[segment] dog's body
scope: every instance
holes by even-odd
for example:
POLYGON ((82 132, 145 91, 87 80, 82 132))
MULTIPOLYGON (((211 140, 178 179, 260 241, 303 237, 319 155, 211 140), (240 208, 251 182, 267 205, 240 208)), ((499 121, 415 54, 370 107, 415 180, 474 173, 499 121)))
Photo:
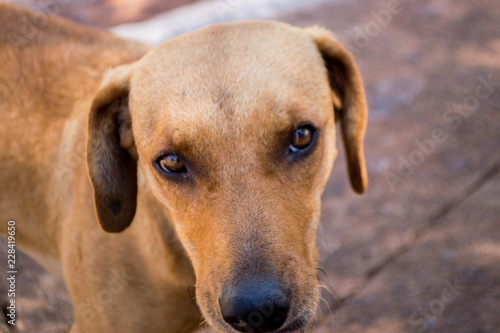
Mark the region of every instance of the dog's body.
POLYGON ((221 332, 270 332, 284 326, 283 332, 295 332, 309 325, 317 307, 315 232, 319 215, 320 198, 336 154, 333 104, 342 125, 352 184, 359 193, 366 187, 362 142, 367 115, 360 78, 349 55, 321 29, 302 30, 278 23, 250 22, 215 26, 172 40, 149 52, 148 47, 54 18, 45 18, 28 11, 0 3, 0 92, 1 220, 15 220, 17 245, 52 271, 63 275, 75 306, 75 322, 71 332, 190 332, 199 327, 201 318, 190 303, 189 287, 195 285, 198 303, 208 323, 221 332), (271 308, 257 328, 245 317, 251 309, 240 308, 245 301, 237 297, 243 283, 250 283, 257 298, 250 302, 268 302, 271 308), (279 150, 300 128, 315 132, 315 142, 296 154, 293 147, 279 150), (160 167, 177 160, 178 155, 186 167, 177 173, 160 167), (270 301, 265 294, 269 289, 282 295, 270 301), (105 70, 126 64, 112 71, 104 77, 105 70))

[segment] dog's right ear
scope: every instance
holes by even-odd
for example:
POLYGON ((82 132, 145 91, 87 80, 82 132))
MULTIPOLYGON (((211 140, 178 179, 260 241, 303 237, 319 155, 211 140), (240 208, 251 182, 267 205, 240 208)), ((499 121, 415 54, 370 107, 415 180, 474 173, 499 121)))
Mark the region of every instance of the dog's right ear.
POLYGON ((93 187, 95 208, 100 225, 106 232, 120 232, 129 226, 135 216, 137 197, 137 164, 131 124, 131 119, 128 102, 131 72, 134 64, 115 68, 108 73, 93 101, 88 123, 87 162, 91 182, 93 187))

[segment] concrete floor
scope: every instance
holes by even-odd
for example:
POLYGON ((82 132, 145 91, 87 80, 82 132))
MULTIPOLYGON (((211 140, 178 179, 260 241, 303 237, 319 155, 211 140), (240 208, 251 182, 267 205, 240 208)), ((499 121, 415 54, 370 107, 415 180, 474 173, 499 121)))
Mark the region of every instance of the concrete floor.
MULTIPOLYGON (((473 333, 500 332, 500 154, 498 148, 500 144, 500 2, 493 0, 479 0, 472 2, 445 0, 398 1, 382 0, 334 1, 313 10, 276 18, 300 26, 318 24, 332 29, 354 54, 365 82, 370 112, 366 148, 370 184, 368 192, 362 196, 353 195, 347 180, 343 153, 339 156, 324 195, 319 241, 326 283, 335 291, 335 297, 326 291, 322 319, 315 332, 434 332, 473 333), (395 1, 399 7, 390 7, 395 1)), ((71 304, 61 280, 50 275, 27 257, 18 258, 22 265, 17 278, 20 290, 17 332, 61 332, 71 321, 71 304)), ((80 21, 102 26, 99 21, 79 17, 80 21)), ((67 8, 66 16, 73 17, 67 8)), ((117 18, 114 23, 126 22, 117 18)))

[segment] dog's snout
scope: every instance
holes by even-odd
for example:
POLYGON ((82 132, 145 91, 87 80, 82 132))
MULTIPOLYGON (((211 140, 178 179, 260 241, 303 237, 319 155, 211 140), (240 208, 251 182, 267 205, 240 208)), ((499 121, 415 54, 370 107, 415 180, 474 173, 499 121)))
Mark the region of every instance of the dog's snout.
POLYGON ((255 333, 275 331, 281 327, 287 318, 290 308, 290 292, 285 288, 275 279, 269 278, 265 279, 248 279, 240 281, 224 289, 219 300, 221 312, 224 320, 239 332, 255 333))

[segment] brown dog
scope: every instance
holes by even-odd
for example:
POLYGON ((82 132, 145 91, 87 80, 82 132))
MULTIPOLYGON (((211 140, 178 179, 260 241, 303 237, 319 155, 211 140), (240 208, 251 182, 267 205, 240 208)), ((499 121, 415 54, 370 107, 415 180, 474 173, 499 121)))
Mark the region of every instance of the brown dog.
POLYGON ((324 30, 319 28, 300 29, 278 22, 243 22, 216 25, 173 39, 153 49, 55 18, 45 19, 28 11, 0 3, 0 93, 1 219, 17 221, 17 245, 50 269, 63 275, 74 303, 75 319, 71 332, 191 332, 200 326, 200 317, 189 303, 188 287, 196 285, 196 300, 207 323, 220 332, 296 332, 307 330, 318 308, 317 252, 315 242, 322 193, 336 156, 335 121, 341 125, 351 182, 355 191, 362 194, 367 184, 362 145, 367 114, 361 78, 349 53, 324 30))

